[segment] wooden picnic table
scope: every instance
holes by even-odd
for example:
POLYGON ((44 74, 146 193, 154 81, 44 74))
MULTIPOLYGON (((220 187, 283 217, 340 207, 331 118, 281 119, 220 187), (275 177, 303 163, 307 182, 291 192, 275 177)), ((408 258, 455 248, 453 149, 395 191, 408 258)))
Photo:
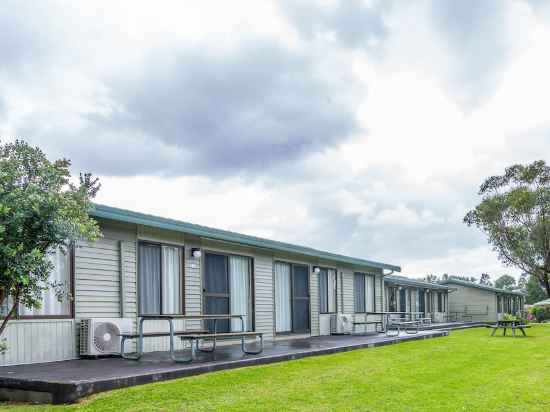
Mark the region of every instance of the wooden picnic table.
POLYGON ((526 325, 523 320, 498 320, 496 324, 488 326, 492 329, 491 336, 495 336, 497 329, 503 329, 503 335, 501 336, 506 336, 507 329, 511 329, 514 337, 516 337, 516 329, 518 329, 522 332, 523 336, 527 336, 525 332, 525 328, 530 328, 530 325, 526 325))

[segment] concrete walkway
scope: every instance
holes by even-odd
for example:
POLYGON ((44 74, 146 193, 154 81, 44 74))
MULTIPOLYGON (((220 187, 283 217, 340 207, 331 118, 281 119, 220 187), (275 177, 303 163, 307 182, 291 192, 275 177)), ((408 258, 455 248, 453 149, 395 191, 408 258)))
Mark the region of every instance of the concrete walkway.
POLYGON ((40 364, 10 366, 0 367, 0 400, 28 400, 47 403, 63 403, 72 402, 91 394, 114 389, 195 375, 220 370, 278 362, 301 358, 398 343, 407 341, 447 336, 449 331, 430 330, 411 335, 404 333, 397 337, 388 337, 383 334, 367 335, 360 336, 338 335, 297 339, 265 343, 263 352, 258 355, 247 355, 242 353, 239 345, 219 346, 215 353, 199 353, 197 361, 190 364, 181 364, 173 363, 166 352, 146 353, 140 361, 125 360, 118 357, 73 360, 40 364))

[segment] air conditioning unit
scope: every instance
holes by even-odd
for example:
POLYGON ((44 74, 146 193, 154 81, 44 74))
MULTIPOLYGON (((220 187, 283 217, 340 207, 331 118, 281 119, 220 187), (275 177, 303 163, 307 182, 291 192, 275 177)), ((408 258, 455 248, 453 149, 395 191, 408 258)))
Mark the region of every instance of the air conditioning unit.
POLYGON ((353 324, 354 318, 352 314, 334 314, 331 320, 331 334, 351 334, 353 329, 353 324))
POLYGON ((120 333, 131 333, 133 324, 133 320, 129 318, 87 318, 81 319, 80 326, 80 354, 83 356, 94 356, 116 354, 120 353, 120 333))

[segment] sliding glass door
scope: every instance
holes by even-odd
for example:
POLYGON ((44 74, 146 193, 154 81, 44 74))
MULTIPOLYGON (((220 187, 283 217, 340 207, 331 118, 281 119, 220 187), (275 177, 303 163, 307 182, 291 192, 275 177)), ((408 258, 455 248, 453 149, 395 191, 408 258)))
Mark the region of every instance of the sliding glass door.
POLYGON ((291 265, 286 263, 276 262, 274 266, 275 290, 276 323, 276 332, 281 333, 292 332, 292 304, 291 281, 291 265))
POLYGON ((286 333, 290 332, 299 333, 305 333, 310 331, 309 286, 309 270, 307 266, 290 264, 281 262, 276 262, 274 266, 275 289, 276 327, 276 333, 286 333))
POLYGON ((293 265, 292 288, 292 328, 294 333, 306 333, 310 331, 310 323, 309 270, 308 266, 297 265, 293 265))
MULTIPOLYGON (((246 330, 252 330, 252 299, 251 276, 251 259, 246 257, 208 253, 205 255, 203 288, 204 306, 204 314, 222 314, 243 315, 246 330)), ((231 322, 227 320, 218 320, 217 332, 241 331, 241 323, 239 319, 232 319, 231 322)), ((207 321, 206 326, 209 330, 214 331, 214 321, 207 321)))

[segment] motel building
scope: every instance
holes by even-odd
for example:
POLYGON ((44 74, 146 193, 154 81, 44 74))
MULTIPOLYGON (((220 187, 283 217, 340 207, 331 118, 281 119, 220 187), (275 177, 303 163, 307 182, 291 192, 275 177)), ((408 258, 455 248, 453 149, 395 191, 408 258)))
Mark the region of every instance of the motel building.
MULTIPOLYGON (((79 358, 82 354, 100 354, 92 342, 115 329, 135 332, 141 315, 148 314, 242 314, 246 330, 262 332, 264 342, 349 332, 349 321, 343 326, 339 315, 346 314, 365 318, 367 312, 381 312, 386 306, 384 292, 384 274, 401 271, 399 266, 330 253, 303 246, 299 246, 101 205, 96 205, 91 214, 99 223, 104 237, 93 243, 82 242, 67 254, 59 252, 50 255, 55 267, 50 279, 65 283, 73 298, 59 302, 53 292, 45 292, 41 309, 33 310, 19 307, 16 319, 10 321, 5 335, 9 349, 0 359, 0 365, 11 365, 48 362, 79 358), (94 338, 89 319, 107 319, 114 325, 94 338)), ((168 338, 160 337, 145 339, 143 351, 168 351, 168 338)), ((219 321, 218 331, 240 330, 241 326, 238 319, 219 321)), ((145 332, 166 331, 168 324, 160 320, 145 322, 145 332)), ((201 321, 175 320, 175 328, 201 328, 201 321)), ((119 352, 120 346, 102 348, 106 352, 119 352)), ((362 331, 376 331, 376 325, 365 325, 362 331)), ((135 342, 129 342, 128 351, 135 349, 135 342)))

